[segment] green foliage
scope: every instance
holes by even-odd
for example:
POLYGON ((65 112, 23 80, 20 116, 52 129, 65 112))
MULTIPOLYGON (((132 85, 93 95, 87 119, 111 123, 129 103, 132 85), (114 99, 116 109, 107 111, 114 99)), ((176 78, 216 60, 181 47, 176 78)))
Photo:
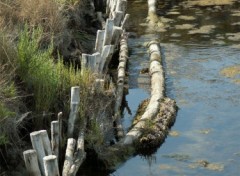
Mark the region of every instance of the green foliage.
POLYGON ((41 27, 34 29, 30 32, 28 27, 25 26, 24 30, 20 33, 18 47, 18 61, 19 65, 18 69, 21 79, 27 84, 27 88, 33 91, 35 102, 35 108, 37 112, 48 111, 55 102, 57 94, 58 81, 60 79, 54 64, 53 59, 51 55, 53 50, 53 46, 51 43, 50 47, 43 51, 39 49, 39 43, 42 36, 43 32, 41 27))
POLYGON ((1 134, 0 137, 0 146, 9 144, 9 140, 7 136, 5 134, 1 134))

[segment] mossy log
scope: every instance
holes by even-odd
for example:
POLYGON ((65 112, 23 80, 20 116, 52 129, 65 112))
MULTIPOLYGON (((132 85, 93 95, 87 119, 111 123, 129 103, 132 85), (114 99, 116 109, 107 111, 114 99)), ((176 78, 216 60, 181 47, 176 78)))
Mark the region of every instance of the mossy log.
POLYGON ((175 101, 168 98, 164 95, 165 87, 164 74, 162 65, 162 61, 159 42, 153 41, 148 44, 150 56, 150 64, 151 86, 152 87, 151 94, 151 99, 143 101, 139 108, 137 113, 136 118, 131 129, 124 138, 114 145, 109 147, 103 147, 97 151, 98 155, 98 159, 101 160, 104 167, 110 170, 115 169, 124 162, 130 157, 139 152, 144 154, 148 154, 152 152, 158 148, 162 144, 166 137, 169 129, 175 121, 177 110, 177 106, 175 101))

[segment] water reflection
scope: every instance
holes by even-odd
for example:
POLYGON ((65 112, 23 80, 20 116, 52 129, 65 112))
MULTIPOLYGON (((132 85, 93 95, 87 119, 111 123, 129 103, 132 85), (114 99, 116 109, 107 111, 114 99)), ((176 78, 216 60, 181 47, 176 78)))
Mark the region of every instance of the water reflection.
POLYGON ((148 66, 148 57, 144 43, 158 37, 161 43, 166 74, 167 95, 175 99, 180 108, 176 122, 172 130, 181 134, 177 137, 173 136, 169 136, 166 141, 161 147, 155 155, 155 161, 150 164, 148 160, 143 160, 139 155, 129 160, 112 175, 137 175, 141 176, 150 175, 206 175, 210 176, 229 175, 234 176, 240 174, 240 162, 239 158, 240 148, 239 133, 240 125, 239 121, 240 113, 240 97, 239 84, 240 82, 238 66, 240 65, 239 55, 240 49, 239 41, 240 21, 240 2, 232 0, 221 0, 208 1, 200 0, 192 1, 170 0, 160 1, 158 8, 159 20, 159 24, 152 28, 147 25, 147 3, 144 1, 129 1, 129 12, 132 16, 129 26, 129 30, 135 33, 135 38, 130 38, 131 58, 130 64, 133 71, 130 72, 130 87, 136 94, 129 94, 127 99, 134 101, 134 99, 142 94, 134 91, 141 89, 149 91, 149 83, 147 88, 138 81, 140 68, 148 66), (186 160, 180 160, 173 156, 188 156, 186 160), (228 5, 222 5, 218 3, 224 3, 228 5))

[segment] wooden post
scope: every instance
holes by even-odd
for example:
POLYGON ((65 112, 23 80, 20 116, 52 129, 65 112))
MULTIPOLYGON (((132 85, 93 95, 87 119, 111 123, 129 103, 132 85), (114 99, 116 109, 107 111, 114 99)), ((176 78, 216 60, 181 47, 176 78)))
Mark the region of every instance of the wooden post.
POLYGON ((81 62, 81 74, 83 74, 83 72, 86 68, 87 70, 88 63, 87 56, 88 55, 83 53, 82 55, 81 62))
POLYGON ((124 15, 125 14, 127 7, 127 0, 117 0, 116 9, 116 11, 123 11, 124 15))
POLYGON ((123 29, 125 29, 130 16, 130 14, 126 14, 122 22, 121 27, 123 29))
POLYGON ((59 157, 58 155, 59 159, 59 163, 61 163, 62 158, 63 154, 62 156, 63 149, 62 151, 63 141, 63 133, 62 129, 63 125, 62 127, 63 115, 63 113, 61 112, 58 113, 58 117, 59 131, 59 157))
POLYGON ((60 135, 59 122, 57 121, 52 121, 51 124, 51 145, 53 153, 57 158, 58 161, 59 159, 59 153, 60 139, 60 135))
POLYGON ((69 173, 70 176, 76 176, 77 172, 79 169, 79 168, 84 160, 85 160, 86 156, 86 152, 84 150, 84 140, 85 132, 84 132, 86 127, 86 123, 84 122, 83 128, 80 130, 77 142, 77 149, 75 154, 74 161, 73 165, 72 165, 70 170, 69 173))
POLYGON ((47 156, 45 154, 44 147, 41 134, 41 131, 36 131, 31 133, 30 134, 31 142, 34 150, 36 151, 39 164, 41 173, 43 174, 41 175, 45 175, 43 160, 43 157, 47 156))
POLYGON ((114 25, 119 27, 123 18, 124 14, 122 11, 116 11, 113 13, 114 25))
POLYGON ((106 23, 102 16, 102 12, 97 12, 97 18, 100 23, 101 23, 102 29, 105 29, 106 23))
POLYGON ((108 69, 108 65, 112 57, 114 50, 114 45, 107 45, 103 47, 103 50, 101 56, 102 59, 100 64, 99 71, 101 73, 106 73, 108 69))
POLYGON ((49 139, 48 134, 46 130, 40 130, 41 135, 42 137, 43 145, 46 157, 48 155, 52 155, 51 144, 49 139))
POLYGON ((50 156, 45 156, 43 159, 44 163, 45 173, 46 176, 60 176, 59 171, 57 157, 54 155, 48 155, 50 156))
POLYGON ((65 159, 63 169, 62 176, 68 176, 69 171, 72 165, 74 160, 73 157, 75 149, 76 144, 76 140, 72 138, 69 138, 67 142, 67 147, 65 155, 65 159))
POLYGON ((101 55, 98 51, 97 53, 94 53, 93 55, 95 62, 93 70, 96 74, 99 70, 101 59, 101 55))
POLYGON ((156 14, 156 8, 157 0, 148 0, 148 13, 150 14, 153 13, 151 14, 156 14))
POLYGON ((28 151, 24 151, 23 153, 25 164, 27 170, 28 176, 41 176, 41 173, 39 169, 37 154, 35 150, 26 150, 28 151))
POLYGON ((97 33, 96 41, 95 46, 95 51, 99 52, 100 54, 102 51, 104 38, 105 32, 105 30, 98 30, 97 33))
POLYGON ((112 45, 117 46, 119 42, 121 36, 123 32, 123 31, 121 27, 114 26, 113 32, 112 45))
POLYGON ((107 19, 105 32, 104 37, 103 43, 103 47, 106 45, 110 45, 112 40, 113 30, 114 24, 114 20, 112 19, 107 19))
POLYGON ((70 113, 68 123, 68 138, 72 138, 73 136, 75 122, 78 116, 78 108, 80 101, 80 87, 78 86, 74 87, 71 87, 71 98, 70 109, 70 113))

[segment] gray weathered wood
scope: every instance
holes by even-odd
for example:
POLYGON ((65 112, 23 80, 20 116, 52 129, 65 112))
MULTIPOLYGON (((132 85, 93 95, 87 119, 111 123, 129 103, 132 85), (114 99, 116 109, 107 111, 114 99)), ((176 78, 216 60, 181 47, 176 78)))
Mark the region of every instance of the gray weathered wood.
POLYGON ((70 113, 68 121, 68 130, 67 135, 68 133, 68 138, 72 138, 74 130, 75 123, 77 118, 78 118, 78 109, 80 101, 80 87, 78 86, 74 87, 71 87, 71 98, 70 109, 70 113))
POLYGON ((46 130, 40 130, 42 138, 43 144, 44 149, 46 157, 48 155, 52 155, 51 143, 50 142, 48 134, 46 130))
POLYGON ((58 161, 59 159, 59 154, 60 138, 60 132, 59 125, 59 121, 52 121, 51 124, 51 145, 53 153, 57 158, 58 161))
POLYGON ((121 27, 114 26, 113 33, 112 41, 112 45, 117 46, 120 40, 121 34, 122 36, 123 31, 121 27))
POLYGON ((113 30, 114 24, 114 20, 112 19, 107 19, 105 32, 104 37, 103 43, 103 47, 106 45, 110 45, 112 40, 113 30))
POLYGON ((34 150, 36 151, 39 165, 41 167, 39 167, 42 174, 43 175, 45 175, 43 160, 43 157, 47 156, 45 154, 44 147, 41 134, 41 131, 36 131, 31 133, 30 134, 31 142, 34 150))
POLYGON ((121 11, 125 14, 127 7, 127 0, 117 0, 116 9, 116 11, 121 11))
POLYGON ((124 135, 124 131, 122 125, 120 112, 120 108, 122 103, 122 99, 124 90, 124 86, 125 76, 126 65, 128 57, 128 48, 127 39, 127 35, 128 34, 124 33, 120 41, 120 48, 119 59, 118 74, 118 78, 116 96, 116 101, 114 109, 115 115, 116 121, 115 119, 116 124, 117 134, 118 138, 122 138, 124 135))
POLYGON ((121 27, 123 29, 125 29, 127 24, 130 17, 130 14, 126 14, 122 22, 121 27))
POLYGON ((46 176, 60 176, 59 171, 58 163, 57 158, 55 155, 48 155, 50 156, 45 156, 43 159, 44 163, 45 173, 46 176))
POLYGON ((99 52, 100 54, 102 51, 104 38, 105 34, 105 30, 98 30, 97 33, 96 41, 95 46, 95 51, 99 52))
POLYGON ((69 138, 67 142, 67 147, 65 155, 65 159, 63 169, 62 176, 67 176, 69 175, 69 171, 72 165, 73 165, 74 159, 73 157, 75 149, 76 144, 76 140, 72 138, 69 138))
POLYGON ((159 111, 159 108, 161 100, 164 96, 164 85, 165 83, 163 70, 162 65, 162 61, 161 57, 160 46, 158 42, 154 41, 153 41, 148 44, 149 48, 150 58, 150 65, 151 85, 152 90, 151 93, 151 97, 148 105, 146 110, 142 116, 141 117, 138 123, 127 133, 123 143, 129 145, 133 143, 142 133, 141 128, 142 130, 145 126, 147 120, 151 120, 156 116, 159 111))
POLYGON ((114 50, 114 45, 107 45, 105 46, 104 46, 102 51, 101 58, 101 62, 99 68, 99 72, 101 73, 105 73, 107 72, 107 68, 110 61, 112 57, 114 50))
POLYGON ((39 167, 38 161, 37 154, 35 150, 28 150, 23 152, 24 160, 27 172, 29 176, 41 176, 41 173, 39 167))
POLYGON ((100 23, 101 23, 102 29, 105 29, 106 23, 102 15, 102 12, 97 12, 96 15, 97 13, 97 18, 100 23))
POLYGON ((95 64, 93 70, 95 73, 99 72, 99 69, 101 61, 101 55, 98 51, 97 53, 94 53, 93 56, 95 60, 95 64))
POLYGON ((64 113, 60 112, 58 114, 58 120, 59 124, 58 122, 59 126, 59 157, 58 155, 59 159, 59 163, 61 163, 61 161, 63 154, 62 156, 63 151, 62 147, 63 149, 63 132, 62 128, 63 128, 62 124, 63 120, 63 114, 64 113))
POLYGON ((119 27, 124 16, 124 13, 121 11, 116 11, 114 12, 113 13, 114 25, 119 27))

